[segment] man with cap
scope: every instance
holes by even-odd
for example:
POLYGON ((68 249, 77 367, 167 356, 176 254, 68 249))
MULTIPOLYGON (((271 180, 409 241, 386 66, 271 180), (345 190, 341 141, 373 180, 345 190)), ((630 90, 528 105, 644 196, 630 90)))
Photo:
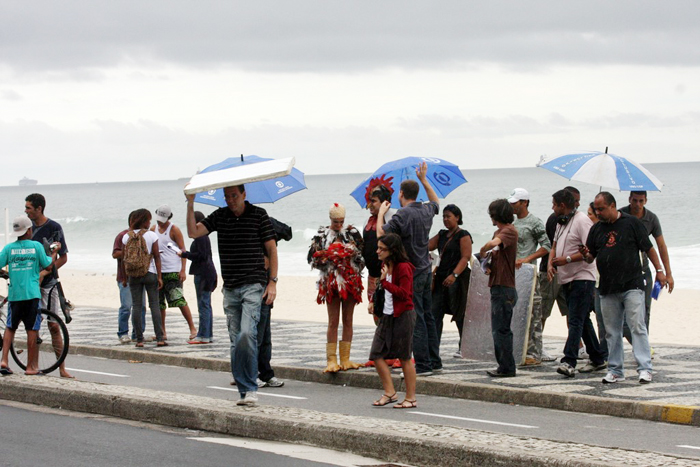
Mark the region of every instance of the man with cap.
POLYGON ((185 251, 185 244, 181 230, 169 220, 173 217, 171 209, 168 205, 163 205, 155 210, 157 224, 150 228, 158 237, 158 243, 160 250, 163 286, 159 291, 159 295, 163 332, 165 339, 167 335, 165 324, 166 307, 178 307, 189 326, 189 340, 194 339, 198 333, 194 325, 191 312, 183 293, 183 284, 187 276, 186 272, 187 258, 178 256, 178 252, 185 251))
POLYGON ((8 295, 9 302, 5 333, 3 338, 2 355, 0 362, 0 374, 9 375, 13 373, 9 367, 8 354, 20 322, 24 323, 27 334, 28 361, 25 374, 30 375, 40 374, 38 367, 38 349, 37 342, 41 319, 39 312, 39 306, 41 299, 41 292, 39 284, 40 272, 51 265, 56 259, 61 244, 56 244, 51 257, 46 255, 44 247, 41 243, 32 240, 32 222, 27 216, 21 216, 13 219, 13 231, 11 236, 18 239, 6 245, 0 253, 0 268, 7 266, 10 280, 8 295))
POLYGON ((187 196, 187 229, 189 238, 198 238, 214 231, 219 232, 217 237, 223 282, 224 309, 227 319, 230 341, 231 370, 241 397, 236 405, 253 406, 257 404, 258 349, 257 342, 257 326, 260 319, 260 310, 263 299, 269 305, 275 301, 278 269, 278 260, 274 229, 266 211, 246 201, 245 185, 224 187, 224 196, 227 206, 216 210, 199 223, 194 220, 194 194, 187 196), (265 255, 269 258, 269 270, 265 269, 265 255))
POLYGON ((530 196, 527 190, 523 188, 515 188, 508 199, 513 209, 515 216, 513 224, 518 233, 518 244, 516 256, 516 269, 520 268, 524 263, 531 263, 535 269, 535 287, 530 322, 527 352, 524 366, 539 365, 542 361, 542 334, 543 330, 542 317, 542 298, 540 290, 536 264, 537 260, 547 255, 552 247, 546 232, 544 222, 529 212, 530 196))
MULTIPOLYGON (((45 216, 46 201, 44 196, 38 193, 34 193, 27 196, 25 200, 25 213, 32 222, 32 239, 42 244, 47 252, 48 245, 55 243, 60 243, 57 260, 49 267, 40 272, 41 299, 40 308, 49 310, 58 314, 60 309, 64 314, 66 324, 70 322, 70 315, 67 310, 62 309, 59 296, 61 289, 57 270, 63 266, 68 261, 68 251, 64 233, 60 224, 45 216)), ((57 324, 49 321, 48 325, 51 335, 53 348, 63 348, 63 340, 57 324)), ((64 378, 74 378, 66 369, 65 359, 59 367, 59 375, 64 378)))

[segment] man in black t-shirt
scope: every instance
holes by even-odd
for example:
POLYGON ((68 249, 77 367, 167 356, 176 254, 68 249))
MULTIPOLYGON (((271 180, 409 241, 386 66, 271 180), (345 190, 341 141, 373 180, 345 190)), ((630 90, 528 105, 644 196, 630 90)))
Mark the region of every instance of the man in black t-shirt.
POLYGON ((608 359, 608 374, 602 379, 603 383, 613 383, 624 380, 622 332, 623 320, 626 320, 632 334, 633 352, 638 365, 639 382, 644 384, 652 381, 651 357, 647 331, 644 319, 645 308, 644 301, 644 282, 640 252, 646 253, 656 270, 656 279, 662 286, 666 286, 666 278, 661 267, 658 256, 651 243, 643 224, 636 218, 618 211, 614 197, 609 192, 601 192, 595 198, 594 209, 600 221, 591 228, 585 245, 580 245, 580 251, 586 261, 591 264, 595 258, 600 277, 599 292, 609 354, 608 359))
POLYGON ((230 338, 231 369, 241 397, 237 404, 250 406, 257 405, 258 348, 257 343, 257 329, 262 301, 271 306, 275 299, 278 268, 278 260, 274 229, 266 211, 247 202, 244 185, 223 188, 227 207, 218 209, 198 224, 194 217, 194 194, 187 196, 187 229, 189 238, 196 238, 218 231, 218 245, 223 282, 224 306, 230 338), (265 255, 269 260, 269 269, 265 269, 265 255))
MULTIPOLYGON (((53 265, 40 273, 41 299, 40 307, 60 315, 59 311, 64 312, 66 324, 70 322, 70 315, 62 310, 59 295, 60 286, 57 270, 67 262, 68 256, 68 250, 64 234, 61 225, 45 216, 46 201, 44 196, 38 193, 34 193, 27 196, 25 200, 25 212, 32 222, 32 240, 42 243, 47 250, 47 254, 51 254, 47 247, 58 241, 61 245, 58 251, 58 256, 53 265)), ((53 348, 59 350, 63 348, 63 340, 57 323, 49 321, 47 325, 51 334, 53 348)), ((67 371, 64 360, 59 367, 59 373, 62 378, 75 378, 67 371)))

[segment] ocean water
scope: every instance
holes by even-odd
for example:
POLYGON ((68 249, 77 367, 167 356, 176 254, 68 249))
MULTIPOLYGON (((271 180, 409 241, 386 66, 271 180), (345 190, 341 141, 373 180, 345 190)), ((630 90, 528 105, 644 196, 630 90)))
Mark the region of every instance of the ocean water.
MULTIPOLYGON (((172 221, 185 230, 185 198, 182 191, 185 181, 169 181, 42 185, 34 187, 0 187, 0 209, 7 208, 10 220, 23 212, 24 198, 31 192, 41 192, 47 199, 46 214, 63 225, 69 249, 69 261, 66 268, 109 274, 115 273, 116 263, 111 257, 112 244, 117 233, 126 228, 128 213, 137 208, 147 208, 153 211, 161 204, 170 204, 174 214, 172 221)), ((660 217, 665 239, 668 246, 677 288, 700 289, 700 238, 694 228, 700 224, 700 213, 695 204, 700 197, 700 185, 696 182, 700 171, 700 162, 665 164, 647 164, 647 168, 665 183, 663 191, 650 193, 647 207, 660 217)), ((311 238, 319 226, 328 224, 328 207, 335 202, 343 203, 347 208, 346 222, 361 227, 369 214, 349 194, 368 174, 306 176, 307 190, 294 194, 275 203, 262 205, 270 215, 292 226, 294 237, 290 242, 280 242, 280 275, 315 275, 306 263, 306 255, 311 238)), ((454 203, 463 210, 464 226, 472 235, 476 249, 490 239, 494 229, 487 214, 487 206, 493 199, 507 197, 515 186, 526 188, 531 194, 530 212, 544 220, 551 214, 551 194, 571 183, 567 180, 542 169, 532 168, 474 170, 463 171, 469 183, 458 187, 442 204, 454 203)), ((593 200, 600 187, 573 182, 582 192, 582 206, 593 200)), ((620 206, 626 205, 628 193, 613 192, 620 206)), ((431 231, 434 235, 442 226, 441 217, 436 217, 431 231)), ((197 208, 206 214, 216 208, 197 204, 197 208)), ((5 245, 4 224, 0 228, 0 244, 5 245)), ((212 234, 212 242, 216 253, 216 234, 212 234)))

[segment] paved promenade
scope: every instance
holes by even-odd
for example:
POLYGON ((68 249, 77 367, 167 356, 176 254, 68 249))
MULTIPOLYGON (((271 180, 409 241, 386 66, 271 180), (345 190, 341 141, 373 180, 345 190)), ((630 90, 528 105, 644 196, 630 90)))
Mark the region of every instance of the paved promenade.
MULTIPOLYGON (((433 383, 473 383, 494 388, 526 390, 532 393, 552 393, 587 396, 609 400, 629 400, 687 407, 700 407, 700 346, 654 345, 654 383, 646 385, 638 384, 636 365, 629 345, 625 344, 626 381, 610 385, 601 384, 601 379, 605 372, 578 374, 573 378, 566 378, 556 373, 556 362, 544 363, 538 367, 518 368, 518 377, 494 379, 487 376, 485 370, 495 367, 495 362, 484 362, 453 358, 459 342, 456 330, 446 326, 441 347, 444 370, 442 374, 418 379, 433 383)), ((322 323, 276 320, 273 311, 272 331, 273 341, 273 367, 278 368, 279 376, 289 376, 291 372, 282 369, 319 370, 325 368, 325 338, 326 326, 322 323)), ((229 342, 224 318, 214 318, 214 343, 210 345, 188 345, 185 323, 178 310, 168 310, 167 329, 169 347, 156 349, 154 345, 147 344, 143 353, 228 359, 229 342)), ((108 309, 79 308, 73 313, 74 319, 69 326, 72 346, 82 345, 131 350, 133 346, 119 344, 116 335, 117 311, 108 309)), ((358 362, 366 362, 374 331, 373 327, 355 326, 351 359, 358 362)), ((545 348, 551 355, 561 356, 564 340, 545 337, 545 348)), ((367 373, 367 377, 377 375, 372 367, 344 373, 367 373)), ((146 335, 152 336, 149 316, 146 335)), ((310 375, 310 371, 303 372, 297 371, 294 375, 310 375)), ((394 370, 397 376, 400 370, 394 370)))

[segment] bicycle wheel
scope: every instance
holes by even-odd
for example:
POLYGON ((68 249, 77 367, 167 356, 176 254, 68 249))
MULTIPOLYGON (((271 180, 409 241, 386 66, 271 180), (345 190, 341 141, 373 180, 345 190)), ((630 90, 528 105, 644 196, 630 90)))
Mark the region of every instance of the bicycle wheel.
MULTIPOLYGON (((45 373, 49 373, 57 369, 65 359, 69 350, 69 336, 67 328, 62 319, 54 313, 43 308, 40 312, 42 316, 42 323, 38 335, 37 342, 39 349, 38 367, 41 372, 45 373)), ((21 369, 26 370, 28 354, 27 350, 26 333, 22 336, 17 331, 13 345, 10 350, 13 358, 17 364, 21 369)))

